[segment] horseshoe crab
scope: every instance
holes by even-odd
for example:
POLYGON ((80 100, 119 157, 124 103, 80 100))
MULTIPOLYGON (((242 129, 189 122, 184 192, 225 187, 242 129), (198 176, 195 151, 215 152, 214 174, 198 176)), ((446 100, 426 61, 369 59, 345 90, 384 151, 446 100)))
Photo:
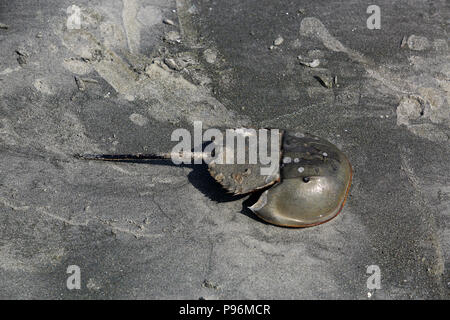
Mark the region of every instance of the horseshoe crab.
MULTIPOLYGON (((208 162, 208 171, 215 180, 222 185, 224 189, 233 194, 249 194, 257 191, 261 193, 259 198, 249 209, 263 220, 271 224, 288 227, 309 227, 324 223, 337 216, 344 206, 350 188, 352 177, 352 168, 348 159, 336 146, 326 140, 308 133, 300 133, 280 130, 278 149, 274 151, 279 165, 270 174, 262 175, 260 171, 261 164, 249 162, 250 155, 243 164, 233 163, 229 164, 224 161, 216 161, 220 154, 225 161, 227 156, 226 149, 219 148, 223 141, 212 139, 215 151, 220 150, 214 154, 214 159, 208 162)), ((90 160, 102 160, 109 161, 155 159, 173 159, 173 152, 164 154, 106 155, 76 155, 79 159, 90 160)), ((205 153, 191 152, 184 152, 182 156, 192 159, 200 157, 205 158, 205 153)), ((235 129, 240 135, 248 136, 248 129, 235 129)), ((244 139, 246 154, 249 154, 249 140, 244 139)), ((279 129, 266 129, 271 131, 279 129)))

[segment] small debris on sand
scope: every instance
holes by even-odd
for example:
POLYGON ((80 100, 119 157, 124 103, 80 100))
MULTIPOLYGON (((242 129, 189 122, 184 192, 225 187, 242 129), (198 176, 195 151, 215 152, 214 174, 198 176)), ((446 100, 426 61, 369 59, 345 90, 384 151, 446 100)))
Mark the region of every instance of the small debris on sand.
POLYGON ((296 57, 300 60, 300 64, 309 67, 314 68, 319 66, 320 65, 320 61, 319 59, 315 59, 311 61, 308 61, 304 60, 302 56, 300 56, 296 57))
POLYGON ((411 35, 407 40, 407 44, 409 48, 410 49, 416 51, 422 51, 428 49, 430 46, 429 40, 425 37, 421 36, 411 35))
POLYGON ((4 29, 5 30, 9 28, 9 26, 5 24, 1 23, 0 24, 0 29, 4 29))
POLYGON ((27 52, 23 49, 18 49, 15 51, 18 56, 17 58, 18 64, 22 66, 26 64, 27 62, 27 57, 29 56, 28 52, 27 52))
POLYGON ((314 76, 315 79, 319 81, 320 84, 326 88, 332 88, 333 86, 333 80, 331 80, 325 77, 321 76, 314 76))
POLYGON ((39 32, 36 36, 36 38, 42 38, 43 37, 42 33, 39 32))
POLYGON ((172 26, 176 24, 171 20, 169 19, 163 19, 163 23, 168 25, 172 25, 172 26))
POLYGON ((29 55, 27 51, 21 48, 17 49, 16 49, 15 53, 16 52, 18 55, 28 57, 28 55, 29 55))
POLYGON ((148 123, 148 119, 140 114, 134 113, 130 115, 129 119, 135 124, 139 126, 143 126, 147 124, 148 123))
POLYGON ((81 80, 86 83, 92 83, 97 84, 98 82, 97 80, 89 78, 82 78, 81 80))
POLYGON ((298 14, 305 14, 306 12, 306 10, 302 8, 300 9, 298 9, 298 14))
POLYGON ((26 57, 24 56, 18 56, 17 60, 20 66, 22 66, 26 64, 27 62, 26 57))
POLYGON ((180 32, 174 31, 168 31, 170 32, 166 33, 163 40, 170 43, 175 43, 173 42, 180 43, 181 41, 181 37, 179 33, 180 32))
POLYGON ((84 81, 80 78, 77 76, 74 77, 74 78, 79 91, 85 91, 86 87, 84 81))
POLYGON ((277 46, 281 45, 284 41, 284 39, 280 36, 274 40, 273 45, 277 46))
POLYGON ((204 57, 206 61, 207 62, 211 64, 215 63, 217 56, 217 55, 214 51, 210 49, 206 49, 203 53, 204 57))
MULTIPOLYGON (((91 58, 90 60, 95 61, 99 62, 103 60, 105 57, 105 55, 101 49, 95 49, 91 56, 91 58)), ((88 61, 89 61, 89 59, 87 59, 88 61)))
POLYGON ((402 39, 400 46, 400 48, 404 48, 407 44, 407 38, 405 35, 402 39))
POLYGON ((174 59, 170 58, 165 58, 164 61, 165 64, 171 69, 178 71, 182 70, 182 67, 179 66, 174 59))
POLYGON ((219 289, 219 286, 213 283, 208 280, 204 280, 202 285, 207 288, 213 289, 217 289, 215 290, 219 289))
POLYGON ((406 96, 402 98, 398 106, 396 111, 397 115, 397 126, 404 125, 409 126, 411 122, 414 123, 418 119, 424 115, 424 106, 420 100, 415 97, 406 96))
POLYGON ((193 65, 197 65, 198 63, 195 59, 188 54, 184 53, 183 53, 179 55, 180 56, 176 59, 176 63, 183 69, 189 66, 193 65))

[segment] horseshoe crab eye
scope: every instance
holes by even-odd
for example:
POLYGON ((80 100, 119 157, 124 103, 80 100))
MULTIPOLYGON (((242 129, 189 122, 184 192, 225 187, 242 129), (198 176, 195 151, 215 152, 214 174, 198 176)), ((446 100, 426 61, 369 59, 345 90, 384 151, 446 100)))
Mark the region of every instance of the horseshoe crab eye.
POLYGON ((283 144, 283 157, 298 158, 298 162, 285 163, 281 170, 281 182, 265 191, 254 205, 249 208, 262 219, 272 224, 291 227, 306 227, 321 224, 335 217, 342 210, 350 188, 352 176, 352 168, 347 158, 338 148, 327 141, 310 135, 298 136, 287 133, 289 140, 289 145, 283 144))

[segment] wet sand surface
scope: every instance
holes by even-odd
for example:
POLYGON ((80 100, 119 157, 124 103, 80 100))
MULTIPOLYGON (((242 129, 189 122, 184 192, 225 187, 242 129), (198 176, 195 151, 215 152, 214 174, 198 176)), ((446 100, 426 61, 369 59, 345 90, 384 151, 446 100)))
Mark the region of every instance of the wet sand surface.
POLYGON ((66 1, 0 1, 0 298, 32 299, 115 298, 134 299, 449 299, 450 267, 450 69, 448 43, 449 6, 445 1, 377 1, 381 9, 381 30, 367 29, 367 1, 289 1, 99 0, 74 2, 66 1), (246 198, 226 195, 202 167, 176 166, 161 162, 132 163, 88 162, 73 158, 74 153, 137 153, 170 151, 170 135, 175 128, 190 128, 197 119, 206 127, 264 127, 307 131, 333 142, 348 155, 354 169, 353 184, 343 213, 326 224, 306 229, 279 228, 260 221, 246 206, 246 198), (81 267, 81 290, 67 290, 68 265, 81 267), (367 268, 376 264, 381 270, 381 289, 367 289, 367 268), (80 8, 80 29, 72 15, 80 8))

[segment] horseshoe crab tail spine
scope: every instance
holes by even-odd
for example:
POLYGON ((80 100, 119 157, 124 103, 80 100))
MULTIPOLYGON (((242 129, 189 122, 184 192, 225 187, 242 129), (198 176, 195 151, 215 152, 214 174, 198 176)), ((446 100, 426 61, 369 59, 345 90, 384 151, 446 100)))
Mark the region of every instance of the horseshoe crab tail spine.
POLYGON ((184 152, 180 154, 170 153, 165 153, 143 154, 138 153, 136 154, 75 154, 74 157, 79 159, 86 160, 109 161, 118 161, 141 160, 165 160, 172 159, 173 155, 179 156, 181 155, 185 158, 189 158, 194 159, 201 158, 206 159, 209 155, 205 153, 199 152, 184 152))

